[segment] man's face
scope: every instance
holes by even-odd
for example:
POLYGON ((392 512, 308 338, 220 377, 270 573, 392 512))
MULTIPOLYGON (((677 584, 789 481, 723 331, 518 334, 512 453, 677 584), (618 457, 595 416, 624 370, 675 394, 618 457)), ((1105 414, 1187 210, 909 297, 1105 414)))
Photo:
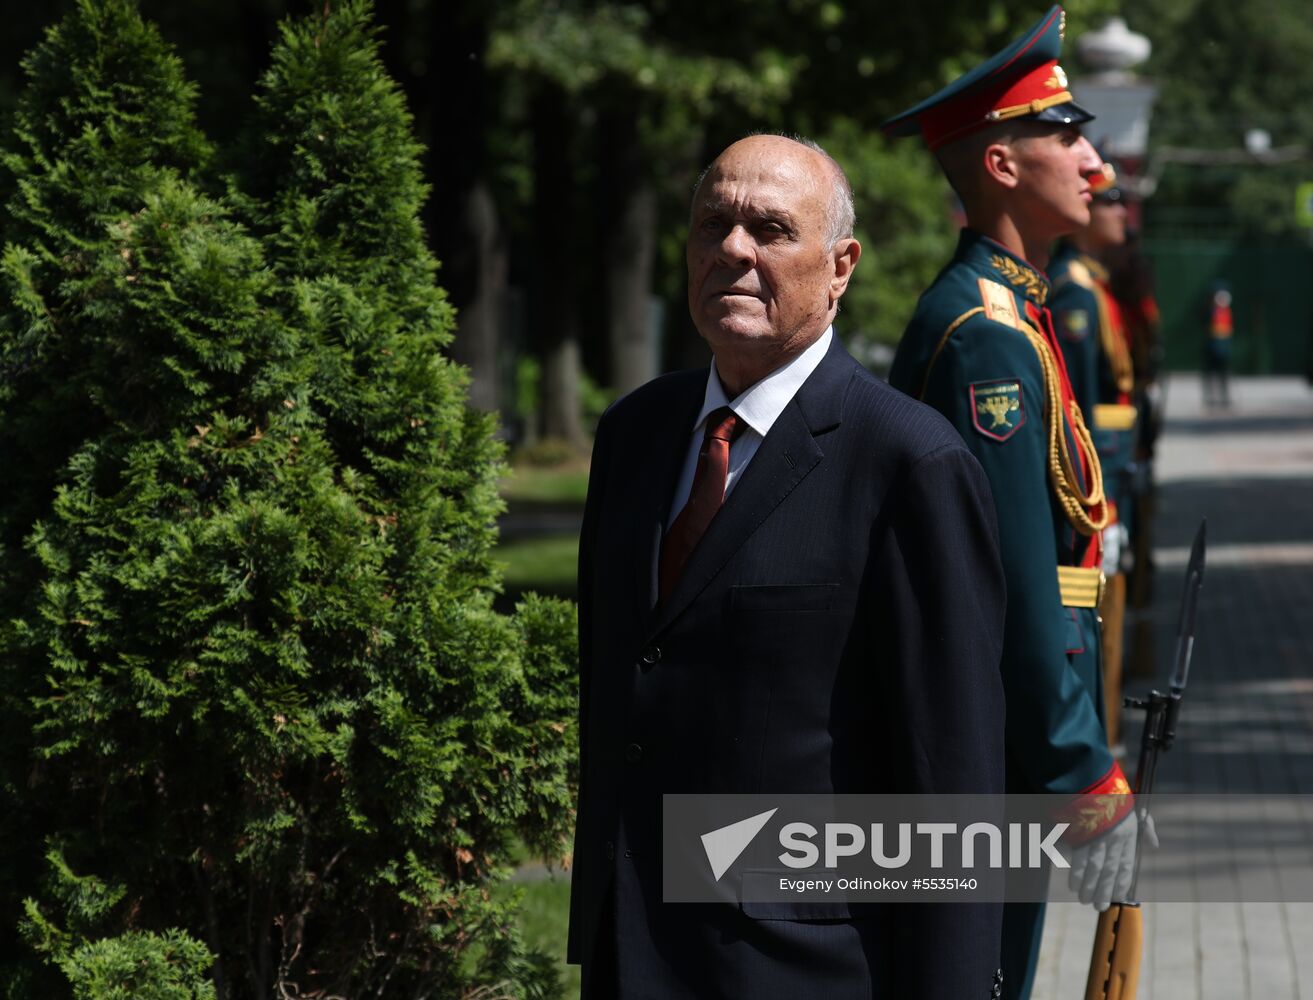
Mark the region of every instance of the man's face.
POLYGON ((1084 137, 1077 126, 1035 123, 1034 133, 1016 137, 1011 144, 1017 171, 1019 192, 1029 219, 1050 229, 1054 236, 1063 235, 1085 227, 1089 223, 1091 198, 1089 177, 1098 171, 1102 162, 1092 145, 1084 137))
POLYGON ((1127 213, 1124 203, 1120 201, 1106 201, 1096 199, 1091 206, 1091 219, 1088 231, 1092 242, 1100 249, 1115 247, 1124 244, 1126 237, 1126 225, 1127 213))
POLYGON ((689 309, 696 327, 722 363, 727 355, 768 356, 783 361, 807 348, 827 327, 833 306, 846 284, 846 272, 836 288, 836 254, 826 239, 826 208, 832 187, 827 165, 816 152, 781 137, 759 136, 736 142, 715 161, 695 195, 686 254, 689 282, 689 309))

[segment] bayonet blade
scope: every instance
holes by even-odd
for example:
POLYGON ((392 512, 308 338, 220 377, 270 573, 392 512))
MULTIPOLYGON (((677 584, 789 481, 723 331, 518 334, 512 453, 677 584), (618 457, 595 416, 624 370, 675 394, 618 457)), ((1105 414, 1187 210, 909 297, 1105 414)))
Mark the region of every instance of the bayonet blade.
POLYGON ((1180 695, 1186 687, 1193 647, 1199 593, 1202 585, 1205 566, 1206 532, 1206 517, 1200 523, 1193 542, 1187 569, 1178 623, 1177 640, 1170 686, 1172 694, 1180 695))

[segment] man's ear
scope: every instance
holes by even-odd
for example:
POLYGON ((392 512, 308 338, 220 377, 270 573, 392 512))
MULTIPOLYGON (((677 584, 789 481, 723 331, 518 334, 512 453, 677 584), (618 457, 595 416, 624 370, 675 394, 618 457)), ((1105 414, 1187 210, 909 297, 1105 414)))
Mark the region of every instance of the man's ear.
POLYGON ((1008 189, 1016 188, 1020 180, 1012 146, 1008 143, 997 142, 987 145, 982 154, 983 165, 987 176, 994 182, 1008 189))
POLYGON ((837 301, 845 292, 853 271, 861 255, 861 248, 858 240, 847 238, 836 242, 833 249, 834 265, 834 275, 831 280, 830 287, 831 302, 837 301))

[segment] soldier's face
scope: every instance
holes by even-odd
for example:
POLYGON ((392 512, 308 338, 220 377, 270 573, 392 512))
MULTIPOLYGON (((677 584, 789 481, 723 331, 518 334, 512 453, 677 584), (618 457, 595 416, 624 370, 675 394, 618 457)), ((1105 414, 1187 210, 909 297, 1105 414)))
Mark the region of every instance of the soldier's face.
POLYGON ((1102 161, 1092 146, 1075 125, 1037 124, 1025 135, 1014 138, 1011 144, 1018 180, 1018 190, 1031 223, 1043 226, 1055 236, 1071 233, 1088 225, 1092 197, 1088 178, 1099 170, 1102 161))
POLYGON ((1124 203, 1096 200, 1091 204, 1091 219, 1088 231, 1093 242, 1099 249, 1120 246, 1125 242, 1127 212, 1124 203))
POLYGON ((695 326, 716 353, 719 367, 733 354, 756 354, 782 362, 799 353, 824 332, 852 267, 841 251, 851 240, 828 242, 826 210, 833 184, 826 163, 812 150, 781 137, 757 136, 735 143, 716 160, 695 195, 686 255, 689 283, 689 307, 695 326))

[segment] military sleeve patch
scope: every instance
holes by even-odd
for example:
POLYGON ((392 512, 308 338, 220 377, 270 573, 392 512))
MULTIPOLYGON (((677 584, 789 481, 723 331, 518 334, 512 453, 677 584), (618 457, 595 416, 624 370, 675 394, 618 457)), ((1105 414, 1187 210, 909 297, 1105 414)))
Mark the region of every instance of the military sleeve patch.
POLYGON ((994 380, 972 383, 968 386, 969 400, 974 428, 983 436, 1001 442, 1008 440, 1025 422, 1025 411, 1021 383, 1016 380, 994 380))
POLYGON ((1058 317, 1058 331, 1066 339, 1077 342, 1083 341, 1090 331, 1090 317, 1087 310, 1078 309, 1059 312, 1058 317))
POLYGON ((985 314, 989 319, 1017 329, 1021 328, 1021 321, 1017 312, 1014 294, 1008 287, 981 276, 978 282, 985 314))

